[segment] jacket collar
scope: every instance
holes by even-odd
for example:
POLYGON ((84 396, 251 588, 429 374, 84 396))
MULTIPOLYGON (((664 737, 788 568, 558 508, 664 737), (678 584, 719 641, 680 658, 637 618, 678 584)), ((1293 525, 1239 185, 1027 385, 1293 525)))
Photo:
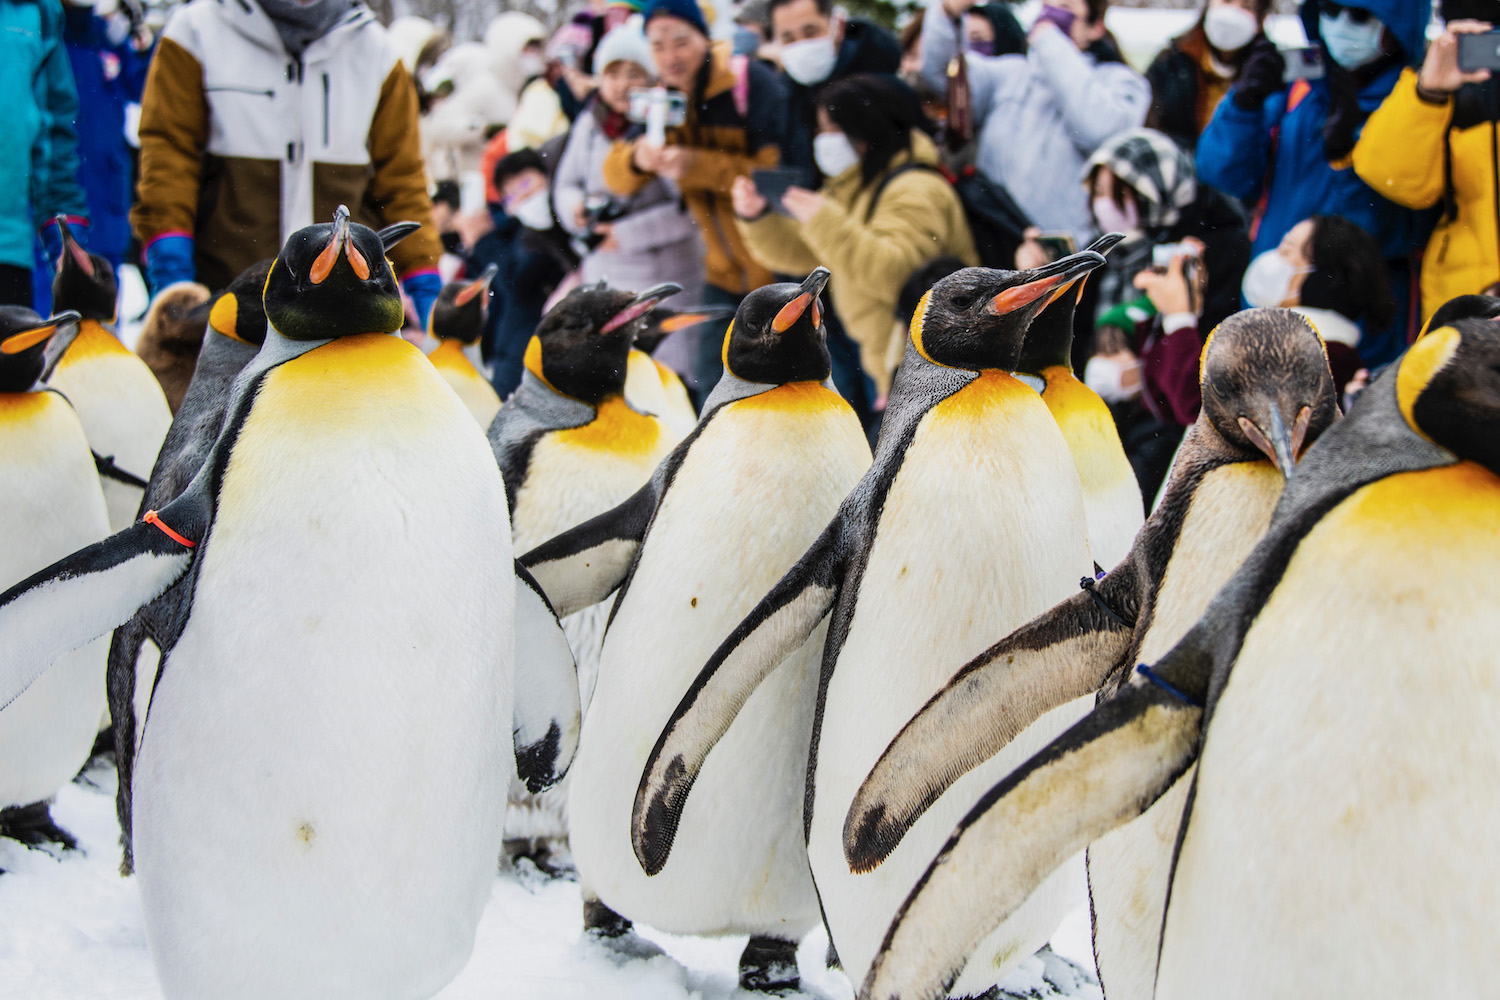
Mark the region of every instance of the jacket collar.
MULTIPOLYGON (((254 0, 215 0, 229 25, 242 36, 260 46, 282 57, 290 58, 270 17, 254 0)), ((327 58, 336 48, 340 36, 375 19, 367 6, 361 4, 353 7, 324 35, 310 44, 302 56, 302 63, 309 64, 327 58)))
POLYGON ((729 65, 732 54, 732 41, 716 41, 711 44, 708 58, 700 71, 696 87, 701 101, 707 101, 733 90, 737 77, 729 65))

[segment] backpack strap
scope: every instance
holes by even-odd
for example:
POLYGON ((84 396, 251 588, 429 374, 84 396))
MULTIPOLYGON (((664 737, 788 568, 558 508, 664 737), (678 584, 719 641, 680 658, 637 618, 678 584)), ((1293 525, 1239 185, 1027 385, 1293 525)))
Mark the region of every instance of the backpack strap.
POLYGON ((739 117, 744 118, 747 114, 749 106, 749 56, 742 54, 730 56, 729 67, 735 78, 732 90, 733 102, 739 117))
POLYGON ((865 214, 864 223, 868 224, 872 218, 882 194, 890 182, 902 174, 918 170, 929 171, 945 177, 941 169, 935 165, 923 162, 908 162, 886 173, 876 186, 865 214))

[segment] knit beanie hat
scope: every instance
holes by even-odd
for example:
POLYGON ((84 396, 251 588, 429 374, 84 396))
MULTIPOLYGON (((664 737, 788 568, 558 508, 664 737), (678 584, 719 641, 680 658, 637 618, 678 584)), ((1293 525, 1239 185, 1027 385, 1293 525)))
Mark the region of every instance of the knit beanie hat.
POLYGON ((632 17, 630 21, 611 30, 602 38, 595 49, 592 66, 594 75, 600 75, 613 63, 621 61, 633 62, 644 68, 648 75, 654 78, 656 74, 654 61, 638 17, 632 17))
POLYGON ((709 28, 702 12, 695 0, 649 0, 644 9, 644 21, 648 25, 654 17, 663 15, 675 17, 690 24, 706 37, 709 35, 709 28))

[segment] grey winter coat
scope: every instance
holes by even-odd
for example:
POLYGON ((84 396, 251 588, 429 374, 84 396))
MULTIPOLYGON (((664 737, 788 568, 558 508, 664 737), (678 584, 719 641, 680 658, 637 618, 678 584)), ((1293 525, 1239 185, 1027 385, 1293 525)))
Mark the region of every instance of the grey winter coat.
MULTIPOLYGON (((1088 158, 1110 135, 1143 125, 1151 104, 1151 90, 1145 78, 1123 63, 1101 62, 1080 51, 1064 34, 1048 30, 1031 42, 1028 54, 993 57, 965 54, 978 131, 977 168, 1005 187, 1034 223, 1045 231, 1069 232, 1081 248, 1094 233, 1088 194, 1078 178, 1088 158)), ((922 27, 923 77, 940 93, 947 93, 946 71, 957 46, 954 27, 938 0, 931 0, 922 27)))

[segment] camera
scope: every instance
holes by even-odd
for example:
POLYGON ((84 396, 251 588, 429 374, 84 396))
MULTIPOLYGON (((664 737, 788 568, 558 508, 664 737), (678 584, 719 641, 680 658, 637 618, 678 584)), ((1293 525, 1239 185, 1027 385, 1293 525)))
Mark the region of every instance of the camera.
POLYGON ((585 210, 585 220, 588 231, 579 239, 588 251, 593 251, 605 240, 605 234, 594 232, 594 227, 599 224, 614 222, 628 214, 628 206, 624 203, 611 198, 598 203, 587 203, 585 210))
POLYGON ((1157 244, 1152 250, 1152 267, 1164 269, 1170 266, 1172 259, 1179 255, 1185 255, 1195 259, 1198 255, 1197 247, 1192 244, 1182 243, 1157 244))

